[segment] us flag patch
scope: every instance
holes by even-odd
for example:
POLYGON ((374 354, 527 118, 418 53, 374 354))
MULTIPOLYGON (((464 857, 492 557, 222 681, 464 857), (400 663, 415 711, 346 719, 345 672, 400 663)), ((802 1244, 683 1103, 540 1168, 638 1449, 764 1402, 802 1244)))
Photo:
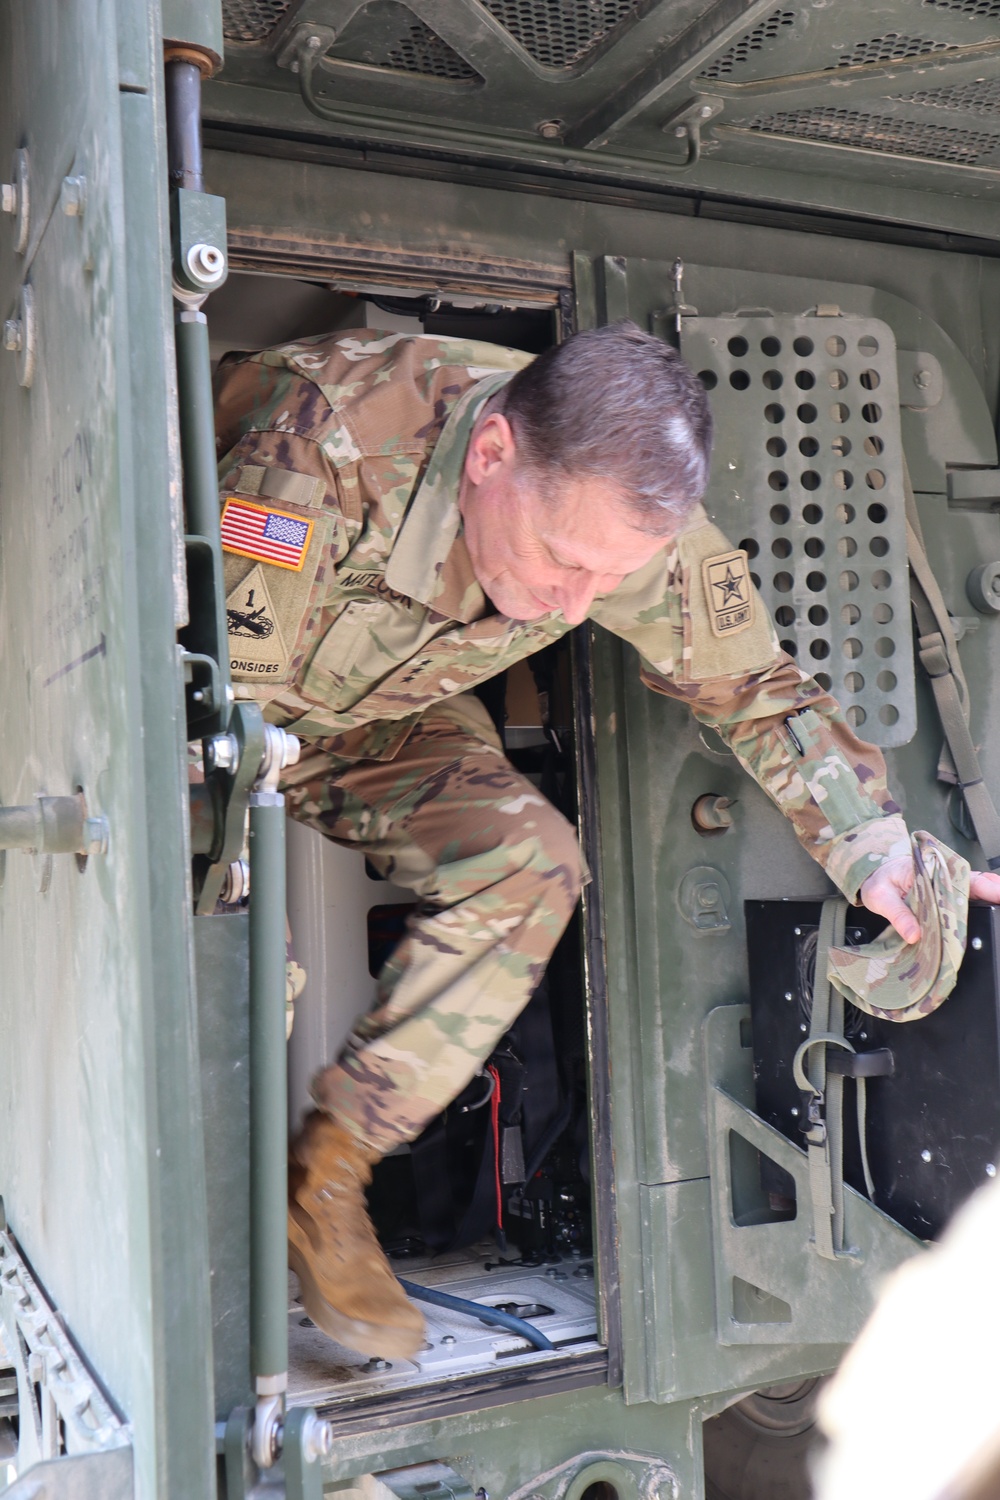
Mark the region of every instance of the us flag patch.
POLYGON ((240 499, 227 498, 221 519, 221 537, 224 550, 295 571, 302 571, 314 523, 277 510, 250 504, 240 499))

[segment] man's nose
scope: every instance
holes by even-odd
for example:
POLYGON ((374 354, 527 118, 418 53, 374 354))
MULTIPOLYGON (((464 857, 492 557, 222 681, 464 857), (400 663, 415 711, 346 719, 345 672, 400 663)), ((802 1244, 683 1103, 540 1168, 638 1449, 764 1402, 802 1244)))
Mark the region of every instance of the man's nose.
POLYGON ((586 618, 597 592, 598 580, 593 574, 583 572, 571 576, 560 587, 561 609, 565 619, 572 625, 580 624, 586 618))

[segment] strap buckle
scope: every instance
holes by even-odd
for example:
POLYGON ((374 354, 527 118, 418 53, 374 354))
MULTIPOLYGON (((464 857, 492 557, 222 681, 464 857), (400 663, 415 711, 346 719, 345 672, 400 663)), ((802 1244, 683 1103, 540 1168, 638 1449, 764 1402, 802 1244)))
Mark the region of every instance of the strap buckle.
POLYGON ((821 1092, 815 1092, 809 1096, 806 1106, 806 1125, 803 1130, 803 1134, 806 1141, 810 1146, 822 1146, 826 1144, 828 1132, 825 1117, 825 1095, 821 1092))
POLYGON ((949 676, 952 672, 952 666, 942 633, 936 632, 919 638, 918 651, 921 664, 931 679, 949 676))

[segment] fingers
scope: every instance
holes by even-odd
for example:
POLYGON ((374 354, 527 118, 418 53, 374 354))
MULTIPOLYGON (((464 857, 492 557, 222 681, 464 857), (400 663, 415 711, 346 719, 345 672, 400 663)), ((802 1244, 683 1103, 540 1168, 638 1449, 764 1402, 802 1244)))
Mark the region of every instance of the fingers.
POLYGON ((878 909, 881 915, 885 916, 905 943, 914 944, 920 940, 921 930, 917 919, 900 896, 890 890, 884 894, 882 906, 878 909))
POLYGON ((972 871, 970 878, 970 898, 984 901, 994 904, 1000 904, 1000 874, 972 871))
POLYGON ((909 859, 888 862, 865 881, 861 888, 860 895, 865 906, 871 911, 886 918, 904 942, 910 944, 918 942, 921 936, 919 923, 903 898, 913 883, 913 863, 909 859))

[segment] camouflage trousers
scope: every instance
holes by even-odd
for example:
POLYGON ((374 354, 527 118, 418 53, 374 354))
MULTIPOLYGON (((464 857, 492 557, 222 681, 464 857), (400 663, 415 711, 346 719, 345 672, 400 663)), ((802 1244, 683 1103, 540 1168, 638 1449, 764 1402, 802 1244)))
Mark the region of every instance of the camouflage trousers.
POLYGON ((340 1058, 319 1072, 311 1085, 315 1101, 379 1156, 415 1137, 465 1087, 530 998, 575 907, 584 878, 582 857, 572 826, 505 758, 486 711, 467 693, 429 708, 393 759, 347 761, 332 754, 330 739, 309 740, 283 788, 291 814, 343 845, 361 850, 382 875, 416 892, 418 903, 403 937, 379 975, 377 1007, 357 1023, 340 1058))

